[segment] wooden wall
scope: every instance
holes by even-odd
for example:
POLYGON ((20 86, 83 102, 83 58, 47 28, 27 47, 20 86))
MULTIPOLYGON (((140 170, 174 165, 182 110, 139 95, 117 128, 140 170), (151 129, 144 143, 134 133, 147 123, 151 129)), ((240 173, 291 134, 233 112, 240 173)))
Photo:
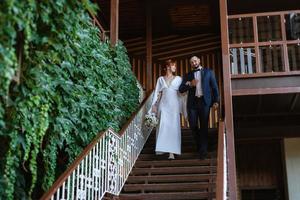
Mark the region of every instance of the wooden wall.
POLYGON ((239 141, 236 147, 236 153, 238 184, 240 191, 245 190, 252 190, 273 189, 278 192, 281 198, 279 199, 284 199, 284 178, 282 156, 281 140, 257 140, 253 141, 249 140, 250 141, 239 141))

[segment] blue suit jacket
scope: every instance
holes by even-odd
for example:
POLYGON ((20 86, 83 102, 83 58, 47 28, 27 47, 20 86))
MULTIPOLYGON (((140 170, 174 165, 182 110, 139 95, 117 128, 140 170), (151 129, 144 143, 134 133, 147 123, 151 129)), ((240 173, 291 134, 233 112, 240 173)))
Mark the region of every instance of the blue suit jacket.
MULTIPOLYGON (((214 74, 213 71, 207 68, 203 68, 203 72, 201 72, 201 84, 203 92, 204 101, 206 105, 211 106, 212 106, 213 103, 218 102, 219 102, 219 95, 217 82, 214 74)), ((186 84, 187 81, 192 81, 194 78, 194 70, 190 72, 184 76, 183 80, 178 90, 182 93, 188 91, 187 109, 188 108, 192 108, 196 106, 196 99, 195 95, 196 87, 191 86, 187 85, 186 84)))

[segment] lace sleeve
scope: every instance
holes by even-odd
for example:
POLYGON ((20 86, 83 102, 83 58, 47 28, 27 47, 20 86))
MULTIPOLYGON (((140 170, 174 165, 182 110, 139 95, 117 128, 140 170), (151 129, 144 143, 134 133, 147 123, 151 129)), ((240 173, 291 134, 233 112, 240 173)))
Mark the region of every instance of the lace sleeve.
POLYGON ((162 97, 162 91, 164 88, 164 86, 161 80, 161 77, 159 77, 157 81, 153 96, 152 102, 151 106, 150 111, 151 112, 153 106, 158 106, 160 101, 162 97))

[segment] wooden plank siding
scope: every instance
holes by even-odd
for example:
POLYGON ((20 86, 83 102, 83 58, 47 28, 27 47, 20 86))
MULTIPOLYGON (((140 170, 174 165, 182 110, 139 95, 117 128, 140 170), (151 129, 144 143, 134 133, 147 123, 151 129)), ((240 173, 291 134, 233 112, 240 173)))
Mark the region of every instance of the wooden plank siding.
POLYGON ((239 191, 246 190, 276 189, 282 198, 284 194, 283 188, 284 182, 283 169, 283 165, 281 157, 282 152, 281 145, 281 140, 276 139, 274 140, 269 139, 267 140, 258 140, 238 141, 236 148, 236 154, 238 185, 239 191))

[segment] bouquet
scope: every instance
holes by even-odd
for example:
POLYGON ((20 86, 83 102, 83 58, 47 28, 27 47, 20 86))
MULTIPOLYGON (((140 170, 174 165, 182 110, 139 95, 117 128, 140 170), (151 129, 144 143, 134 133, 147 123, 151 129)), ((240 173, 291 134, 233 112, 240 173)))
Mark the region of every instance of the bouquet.
POLYGON ((152 128, 156 127, 158 123, 158 119, 154 113, 147 113, 145 116, 145 126, 148 128, 152 128))

